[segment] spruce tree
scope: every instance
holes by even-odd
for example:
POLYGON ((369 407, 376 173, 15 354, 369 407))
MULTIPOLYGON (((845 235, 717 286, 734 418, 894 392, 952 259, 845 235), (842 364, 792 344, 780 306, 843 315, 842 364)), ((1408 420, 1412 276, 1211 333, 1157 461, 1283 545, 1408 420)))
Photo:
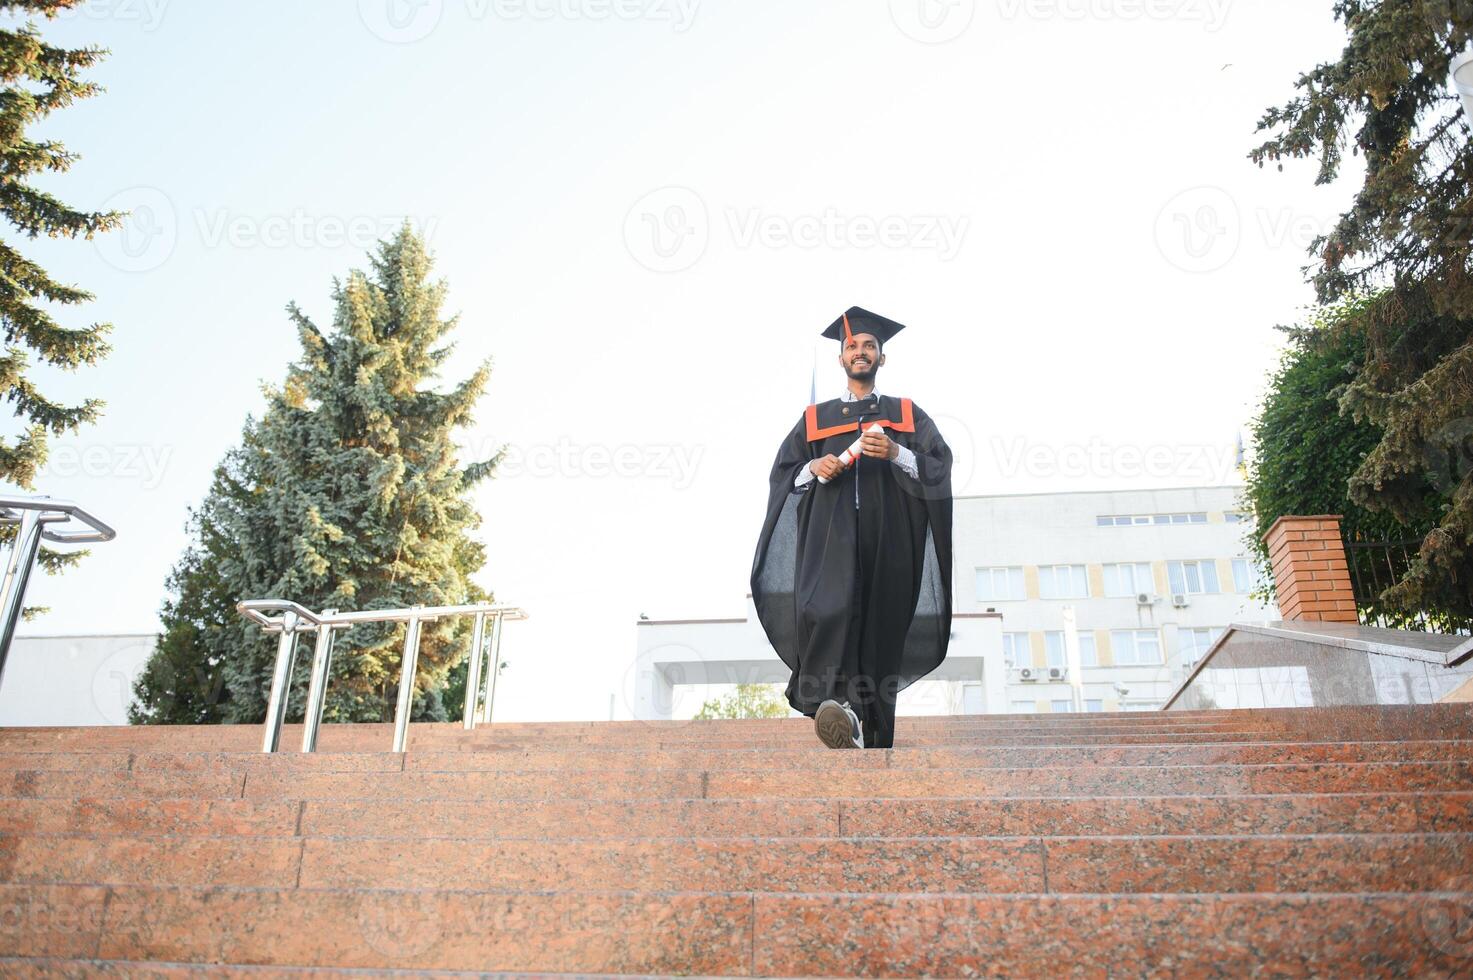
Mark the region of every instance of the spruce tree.
POLYGON ((1447 88, 1450 61, 1473 41, 1473 5, 1463 0, 1338 0, 1333 15, 1347 26, 1348 40, 1338 59, 1312 68, 1296 81, 1297 97, 1265 114, 1258 127, 1271 137, 1249 154, 1260 165, 1292 158, 1318 159, 1317 184, 1328 184, 1337 178, 1347 149, 1363 158, 1367 173, 1350 209, 1310 247, 1315 264, 1306 270, 1323 304, 1356 295, 1373 296, 1362 313, 1343 319, 1341 326, 1365 338, 1365 360, 1340 397, 1342 411, 1381 430, 1381 437, 1349 479, 1353 502, 1414 527, 1424 509, 1429 484, 1441 495, 1437 516, 1408 572, 1382 597, 1396 608, 1445 612, 1458 619, 1473 615, 1473 269, 1469 253, 1473 235, 1473 146, 1462 106, 1447 88))
MULTIPOLYGON (((370 256, 369 272, 354 272, 334 286, 335 317, 326 334, 293 304, 289 309, 302 349, 281 386, 267 390, 267 408, 218 468, 209 495, 191 517, 192 543, 172 573, 160 645, 136 687, 135 722, 261 721, 275 655, 275 641, 241 620, 233 605, 242 598, 286 597, 314 609, 371 609, 484 601, 487 597, 469 578, 484 562, 483 547, 469 536, 481 522, 466 494, 493 471, 497 459, 462 465, 450 438, 465 425, 490 376, 488 363, 446 391, 435 385, 453 346, 445 341, 457 320, 440 315, 446 286, 430 279, 431 263, 422 243, 407 226, 370 256)), ((324 717, 333 721, 384 721, 393 716, 404 627, 388 623, 345 630, 337 637, 324 717)), ((468 651, 469 622, 449 620, 423 626, 413 718, 436 721, 448 717, 442 697, 450 671, 468 651)), ((301 670, 288 715, 301 717, 301 670)), ((301 664, 310 654, 310 638, 303 638, 301 664)))
MULTIPOLYGON (((0 210, 19 237, 87 238, 116 227, 124 216, 115 212, 96 212, 74 209, 31 183, 38 175, 67 171, 78 158, 58 141, 29 139, 26 129, 79 99, 97 94, 101 89, 81 76, 107 53, 99 48, 67 49, 45 43, 35 23, 27 20, 22 27, 0 29, 0 210)), ((54 308, 80 305, 94 298, 90 292, 58 282, 8 240, 0 238, 0 320, 4 328, 5 350, 0 359, 0 391, 21 423, 19 434, 0 436, 0 479, 30 489, 47 456, 48 438, 71 432, 97 418, 103 404, 94 398, 70 406, 48 397, 30 374, 32 355, 47 365, 69 370, 96 363, 108 352, 106 323, 67 327, 52 317, 54 308)), ((35 15, 51 18, 81 0, 0 0, 0 13, 11 18, 35 15)), ((44 562, 53 569, 64 559, 48 552, 44 562)))

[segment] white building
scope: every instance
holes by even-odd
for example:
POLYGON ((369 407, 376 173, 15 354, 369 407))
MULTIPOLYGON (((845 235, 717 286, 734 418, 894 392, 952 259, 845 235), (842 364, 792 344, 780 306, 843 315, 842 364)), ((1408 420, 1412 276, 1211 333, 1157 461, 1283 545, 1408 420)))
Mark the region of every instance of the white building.
MULTIPOLYGON (((1257 584, 1247 540, 1253 529, 1237 506, 1238 487, 1224 487, 960 497, 955 501, 953 635, 947 660, 939 670, 901 695, 899 714, 1156 709, 1229 622, 1277 620, 1277 611, 1248 597, 1257 584), (1068 620, 1072 614, 1078 670, 1070 671, 1068 620)), ((701 696, 680 698, 683 685, 787 682, 787 671, 768 643, 749 600, 746 619, 641 621, 638 628, 634 699, 636 718, 689 717, 701 696)))
POLYGON ((133 686, 157 643, 156 634, 20 636, 13 639, 0 688, 0 726, 126 725, 133 686))
POLYGON ((1249 598, 1259 581, 1250 554, 1251 517, 1238 510, 1238 487, 959 497, 955 505, 955 610, 971 612, 993 609, 1002 615, 1008 710, 1019 712, 1072 711, 1073 683, 1066 660, 1065 611, 1072 609, 1077 626, 1082 694, 1085 710, 1155 709, 1230 622, 1277 620, 1277 609, 1249 598))

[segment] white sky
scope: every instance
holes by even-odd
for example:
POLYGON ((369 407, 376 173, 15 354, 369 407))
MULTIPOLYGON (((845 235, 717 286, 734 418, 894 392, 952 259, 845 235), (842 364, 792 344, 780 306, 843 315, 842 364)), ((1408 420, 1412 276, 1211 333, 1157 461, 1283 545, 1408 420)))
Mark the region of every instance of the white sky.
POLYGON ((93 74, 109 91, 63 112, 45 130, 84 158, 48 185, 74 205, 137 207, 134 225, 98 245, 45 241, 27 247, 60 277, 96 291, 89 317, 115 323, 115 352, 102 366, 52 382, 54 392, 106 398, 105 420, 57 446, 39 490, 86 504, 121 530, 74 574, 34 582, 29 600, 55 609, 25 633, 153 630, 167 572, 183 547, 186 509, 203 498, 213 468, 298 349, 283 307, 294 299, 326 327, 330 286, 405 216, 425 230, 462 321, 451 381, 493 355, 495 371, 468 446, 512 445, 520 464, 477 492, 490 557, 480 582, 534 617, 507 628, 498 718, 604 718, 633 661, 635 618, 741 616, 773 451, 805 406, 816 351, 820 398, 836 395, 843 378, 818 332, 851 303, 909 324, 891 346, 880 390, 910 396, 940 421, 957 454, 960 493, 1214 484, 1232 479, 1232 448, 1278 355, 1278 333, 1313 298, 1301 275, 1307 241, 1346 205, 1359 174, 1316 190, 1309 166, 1260 171, 1246 159, 1261 111, 1288 98, 1298 72, 1336 55, 1344 39, 1326 0, 892 0, 419 0, 255 0, 251 4, 101 0, 47 31, 58 42, 109 46, 113 55, 93 74))

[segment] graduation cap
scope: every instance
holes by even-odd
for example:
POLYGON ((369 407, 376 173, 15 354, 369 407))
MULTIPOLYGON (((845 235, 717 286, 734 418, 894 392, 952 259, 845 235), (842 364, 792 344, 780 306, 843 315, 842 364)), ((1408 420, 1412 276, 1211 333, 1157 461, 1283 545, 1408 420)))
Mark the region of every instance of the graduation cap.
POLYGON ((822 333, 823 337, 845 343, 852 334, 870 334, 876 337, 882 348, 896 334, 904 329, 904 325, 856 306, 851 308, 843 314, 822 333))

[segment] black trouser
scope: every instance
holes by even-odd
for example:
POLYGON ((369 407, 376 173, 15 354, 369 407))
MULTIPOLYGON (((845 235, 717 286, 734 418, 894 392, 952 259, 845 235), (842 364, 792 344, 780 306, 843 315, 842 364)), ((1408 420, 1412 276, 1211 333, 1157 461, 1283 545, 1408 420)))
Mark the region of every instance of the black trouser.
POLYGON ((889 652, 876 649, 875 638, 865 636, 866 619, 873 624, 875 614, 884 615, 888 610, 871 610, 871 585, 874 581, 876 564, 880 560, 879 523, 870 515, 869 521, 861 510, 857 536, 858 553, 857 572, 850 613, 850 647, 845 659, 849 681, 846 696, 862 723, 863 740, 866 748, 888 748, 893 746, 896 703, 895 679, 887 674, 877 661, 889 652))

